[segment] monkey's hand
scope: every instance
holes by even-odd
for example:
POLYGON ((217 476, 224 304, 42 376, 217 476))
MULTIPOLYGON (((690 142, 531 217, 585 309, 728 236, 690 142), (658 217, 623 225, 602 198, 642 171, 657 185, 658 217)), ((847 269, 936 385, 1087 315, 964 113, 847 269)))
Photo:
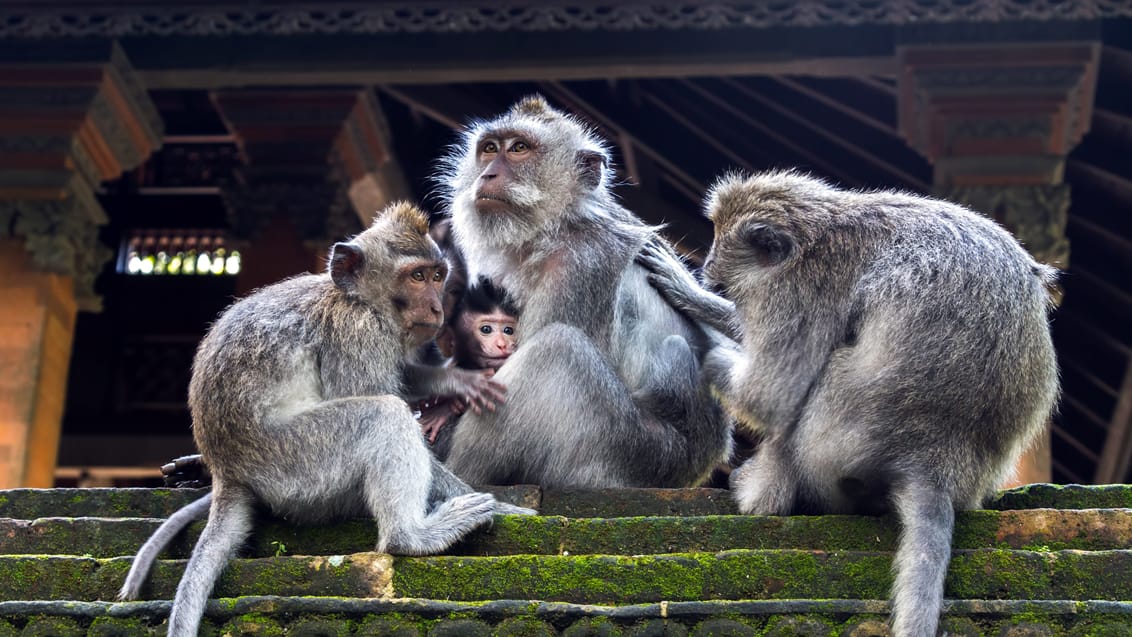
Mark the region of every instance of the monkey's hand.
POLYGON ((165 485, 174 488, 198 488, 211 486, 211 475, 208 467, 204 463, 200 454, 193 454, 179 457, 161 467, 165 485))
POLYGON ((463 413, 467 407, 458 398, 444 397, 433 401, 428 401, 422 406, 419 420, 424 434, 430 444, 435 443, 436 438, 443 427, 450 423, 453 418, 463 413))
POLYGON ((741 340, 741 331, 737 319, 737 312, 733 303, 703 288, 675 253, 671 249, 657 241, 649 241, 637 256, 635 261, 650 271, 648 278, 649 282, 671 306, 692 320, 716 331, 736 342, 741 340))
POLYGON ((480 414, 485 409, 491 411, 495 410, 496 405, 505 401, 506 386, 492 378, 495 372, 491 369, 477 370, 467 370, 459 368, 449 368, 441 385, 440 395, 457 397, 476 414, 480 414))

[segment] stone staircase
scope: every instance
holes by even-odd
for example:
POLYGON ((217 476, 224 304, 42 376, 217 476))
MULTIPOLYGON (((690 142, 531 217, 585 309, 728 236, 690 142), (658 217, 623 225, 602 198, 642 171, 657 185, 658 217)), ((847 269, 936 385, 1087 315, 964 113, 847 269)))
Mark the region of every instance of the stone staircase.
MULTIPOLYGON (((891 517, 822 516, 768 517, 737 515, 726 491, 705 489, 542 492, 533 486, 492 489, 502 499, 541 510, 538 517, 504 516, 441 556, 407 558, 370 552, 376 537, 371 521, 357 520, 326 527, 296 527, 277 520, 262 520, 242 557, 232 561, 218 583, 208 607, 202 634, 447 636, 464 635, 846 635, 884 635, 892 552, 898 530, 891 517)), ((956 635, 1132 635, 1132 486, 1033 486, 1001 493, 986 510, 959 514, 946 590, 945 630, 956 635)), ((162 635, 170 601, 202 522, 176 541, 152 573, 144 602, 114 602, 134 552, 168 514, 204 492, 190 489, 54 489, 0 491, 0 635, 162 635)))

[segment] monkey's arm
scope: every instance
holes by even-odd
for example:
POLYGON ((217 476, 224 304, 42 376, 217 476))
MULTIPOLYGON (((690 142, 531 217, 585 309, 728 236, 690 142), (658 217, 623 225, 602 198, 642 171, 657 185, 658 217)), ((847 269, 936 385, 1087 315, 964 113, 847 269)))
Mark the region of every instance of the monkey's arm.
POLYGON ((742 341, 742 332, 733 303, 704 289, 686 268, 677 255, 657 240, 652 240, 643 247, 636 260, 653 274, 648 276, 649 281, 673 307, 693 320, 709 327, 737 342, 742 341))
POLYGON ((423 365, 415 363, 406 363, 404 373, 409 401, 431 396, 458 397, 476 413, 481 413, 482 409, 494 411, 496 404, 504 402, 506 389, 505 385, 493 379, 494 370, 468 370, 452 367, 442 367, 423 365))

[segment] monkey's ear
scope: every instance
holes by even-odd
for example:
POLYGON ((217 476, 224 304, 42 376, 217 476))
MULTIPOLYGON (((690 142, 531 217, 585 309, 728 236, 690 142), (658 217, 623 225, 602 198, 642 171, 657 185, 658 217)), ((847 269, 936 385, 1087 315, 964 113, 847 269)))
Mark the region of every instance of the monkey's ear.
POLYGON ((759 266, 770 267, 777 265, 789 258, 796 246, 793 236, 783 229, 771 225, 760 223, 752 223, 745 226, 740 232, 740 237, 754 252, 756 262, 759 266))
POLYGON ((602 175, 607 163, 607 159, 604 154, 593 150, 584 149, 577 151, 575 158, 579 171, 579 180, 581 184, 590 189, 596 189, 600 183, 602 175))
POLYGON ((365 258, 360 248, 355 244, 344 242, 337 242, 332 248, 329 263, 330 274, 333 282, 341 289, 348 293, 356 292, 358 279, 365 264, 365 258))

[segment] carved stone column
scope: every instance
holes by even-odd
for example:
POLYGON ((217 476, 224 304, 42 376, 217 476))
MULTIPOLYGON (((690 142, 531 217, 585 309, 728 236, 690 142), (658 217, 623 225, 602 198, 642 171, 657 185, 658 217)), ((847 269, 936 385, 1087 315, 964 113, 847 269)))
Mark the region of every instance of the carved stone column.
POLYGON ((160 145, 162 125, 156 111, 121 50, 111 42, 73 48, 26 46, 16 63, 0 57, 0 297, 5 298, 0 316, 0 405, 0 488, 23 486, 52 487, 76 311, 101 309, 94 287, 94 280, 113 252, 98 240, 98 227, 108 220, 94 194, 98 184, 138 165, 160 145))
POLYGON ((406 189, 387 150, 388 140, 384 119, 370 90, 251 90, 216 91, 212 97, 240 147, 243 166, 236 170, 234 183, 224 189, 223 193, 235 239, 243 244, 244 266, 236 287, 241 293, 303 271, 322 269, 329 242, 354 233, 367 225, 376 209, 392 199, 403 196, 406 189))
MULTIPOLYGON (((1089 42, 1045 42, 1029 44, 972 45, 940 45, 902 48, 899 52, 899 127, 907 142, 934 163, 934 193, 986 214, 1010 230, 1037 259, 1060 268, 1068 267, 1069 243, 1064 235, 1070 199, 1069 186, 1062 182, 1066 157, 1087 131, 1092 113, 1100 45, 1089 42)), ((1042 441, 1020 464, 1017 484, 1048 481, 1051 474, 1048 430, 1042 441)))

